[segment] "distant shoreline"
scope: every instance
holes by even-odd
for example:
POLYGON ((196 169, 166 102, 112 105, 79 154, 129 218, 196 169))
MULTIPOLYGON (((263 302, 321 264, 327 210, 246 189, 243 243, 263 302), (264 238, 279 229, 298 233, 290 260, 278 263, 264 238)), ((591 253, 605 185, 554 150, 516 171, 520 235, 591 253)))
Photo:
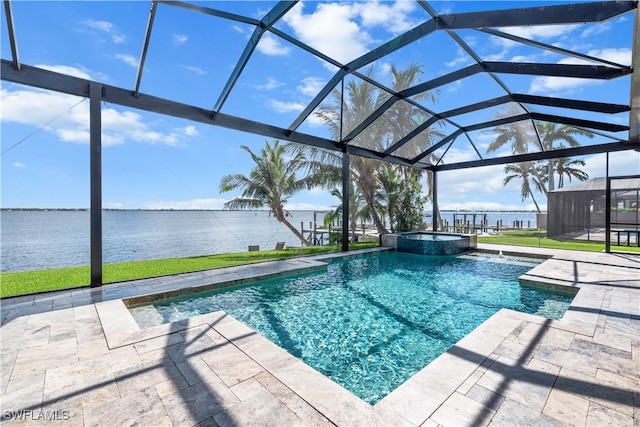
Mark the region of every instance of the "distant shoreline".
MULTIPOLYGON (((125 211, 138 212, 173 212, 171 211, 179 212, 183 211, 188 212, 205 212, 209 211, 214 212, 221 212, 225 211, 230 212, 268 212, 268 209, 239 210, 219 209, 144 209, 146 208, 132 209, 104 208, 101 211, 120 211, 127 212, 125 211)), ((0 211, 89 211, 89 208, 0 208, 0 211)), ((329 212, 329 210, 308 210, 303 209, 299 210, 290 210, 296 212, 329 212)))
MULTIPOLYGON (((268 212, 268 209, 242 210, 214 209, 144 209, 146 208, 132 209, 104 208, 103 211, 128 212, 126 211, 137 212, 210 212, 239 212, 243 211, 268 212)), ((521 210, 440 210, 440 212, 452 213, 469 214, 500 213, 538 213, 534 210, 526 210, 521 210)), ((0 208, 0 212, 3 211, 89 211, 89 208, 0 208)), ((294 212, 329 212, 329 210, 297 209, 290 211, 294 212)), ((425 213, 432 213, 428 209, 425 213)))

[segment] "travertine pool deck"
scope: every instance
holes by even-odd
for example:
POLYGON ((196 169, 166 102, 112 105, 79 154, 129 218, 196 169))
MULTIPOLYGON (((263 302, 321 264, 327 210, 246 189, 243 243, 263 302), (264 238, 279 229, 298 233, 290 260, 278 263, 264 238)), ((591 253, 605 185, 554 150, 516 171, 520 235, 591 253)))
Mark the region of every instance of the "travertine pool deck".
POLYGON ((547 425, 640 426, 640 255, 556 251, 480 244, 478 250, 553 256, 521 278, 525 281, 580 288, 567 314, 559 322, 503 309, 377 404, 372 407, 234 319, 219 312, 141 331, 127 312, 122 299, 161 292, 174 293, 186 288, 268 274, 277 276, 293 269, 323 269, 318 259, 306 258, 129 282, 96 289, 80 289, 0 300, 1 420, 8 425, 75 425, 90 426, 121 425, 180 426, 309 425, 370 426, 547 425))

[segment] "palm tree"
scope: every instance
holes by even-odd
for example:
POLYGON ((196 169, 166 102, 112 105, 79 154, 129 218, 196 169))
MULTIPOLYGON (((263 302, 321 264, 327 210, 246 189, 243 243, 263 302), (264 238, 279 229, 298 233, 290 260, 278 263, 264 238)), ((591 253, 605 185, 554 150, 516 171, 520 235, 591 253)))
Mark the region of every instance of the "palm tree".
MULTIPOLYGON (((530 144, 540 146, 538 137, 533 126, 531 126, 530 121, 522 121, 515 122, 496 126, 490 131, 497 134, 496 138, 491 143, 487 148, 487 153, 495 152, 506 145, 511 144, 511 151, 513 155, 528 153, 530 144)), ((535 181, 537 187, 546 197, 547 191, 544 182, 544 176, 533 165, 529 171, 529 177, 535 181)), ((517 104, 512 104, 498 114, 498 118, 505 117, 515 116, 522 113, 523 109, 517 104)))
POLYGON ((389 224, 392 232, 395 232, 395 215, 402 191, 402 179, 396 168, 389 164, 386 164, 381 170, 378 177, 381 185, 377 199, 386 206, 387 215, 389 219, 389 224))
MULTIPOLYGON (((328 102, 320 106, 315 114, 329 129, 334 139, 339 141, 372 114, 387 98, 385 92, 366 82, 353 79, 346 83, 344 94, 337 88, 332 91, 332 96, 328 102)), ((429 118, 424 111, 406 102, 402 101, 396 103, 381 117, 358 134, 349 144, 377 150, 382 150, 387 147, 389 142, 395 142, 429 118)), ((350 171, 351 177, 367 205, 373 222, 380 233, 388 232, 384 223, 381 208, 376 202, 376 196, 381 188, 379 177, 383 162, 353 155, 350 159, 350 171)), ((324 164, 322 173, 329 178, 323 185, 329 188, 338 183, 342 165, 342 157, 340 153, 306 146, 300 146, 295 150, 304 152, 307 158, 313 160, 316 165, 324 164)), ((415 84, 422 71, 420 65, 412 64, 405 70, 398 70, 395 66, 391 67, 393 78, 393 90, 399 92, 415 84)), ((435 140, 444 136, 433 128, 416 137, 409 147, 416 150, 416 154, 406 153, 410 157, 415 156, 435 140)), ((428 91, 412 99, 435 101, 435 96, 428 91)), ((374 70, 370 67, 365 73, 371 78, 374 70)), ((402 173, 406 174, 420 174, 418 170, 402 173)), ((316 169, 316 175, 320 176, 321 169, 316 169)))
POLYGON ((276 139, 272 146, 267 140, 265 146, 258 156, 246 146, 242 145, 241 148, 250 154, 255 164, 248 177, 242 174, 231 174, 222 177, 219 186, 221 193, 236 190, 242 190, 242 195, 224 203, 224 209, 257 209, 268 207, 278 221, 284 224, 306 246, 311 245, 308 241, 287 219, 291 214, 283 208, 292 195, 301 190, 312 187, 316 183, 314 175, 308 175, 303 178, 298 178, 297 173, 308 165, 303 153, 298 153, 291 159, 287 161, 284 156, 285 148, 276 139))
POLYGON ((562 188, 564 185, 564 176, 566 175, 570 183, 572 176, 580 181, 585 181, 589 179, 589 177, 587 173, 580 169, 573 166, 580 166, 584 167, 586 163, 582 160, 576 159, 572 160, 571 158, 565 157, 555 159, 554 163, 555 169, 558 173, 559 177, 558 188, 562 188))
MULTIPOLYGON (((532 187, 531 178, 535 169, 532 162, 521 162, 523 163, 509 164, 504 167, 504 171, 507 175, 503 181, 503 185, 506 185, 515 179, 522 179, 521 190, 521 196, 523 201, 530 197, 533 201, 538 212, 541 213, 539 206, 533 194, 532 187)), ((534 186, 538 187, 537 181, 534 181, 534 186)))
MULTIPOLYGON (((345 98, 343 103, 343 94, 337 88, 332 91, 332 101, 319 107, 315 114, 328 126, 334 139, 341 140, 343 133, 343 128, 347 133, 364 121, 368 116, 374 112, 378 104, 379 93, 376 87, 364 81, 360 82, 351 79, 345 89, 345 98)), ((353 155, 350 159, 350 173, 355 184, 358 188, 370 211, 373 222, 380 233, 388 233, 376 209, 375 202, 375 195, 379 185, 376 176, 381 163, 375 160, 353 155)), ((299 146, 298 151, 304 152, 308 158, 325 165, 323 175, 334 178, 339 175, 342 165, 342 154, 306 146, 299 146)), ((382 148, 382 139, 381 126, 374 124, 365 129, 358 137, 359 144, 372 148, 382 148)), ((366 74, 371 77, 373 73, 372 68, 369 68, 366 74)))
MULTIPOLYGON (((566 125, 548 122, 535 121, 534 123, 540 136, 542 146, 545 151, 549 151, 564 148, 566 146, 561 142, 566 142, 568 146, 574 148, 580 145, 575 136, 581 136, 589 138, 595 137, 591 132, 566 125)), ((554 164, 554 159, 548 159, 548 190, 551 191, 555 189, 554 164)), ((561 174, 558 179, 563 179, 561 174)), ((559 183, 559 188, 562 187, 559 183)))
MULTIPOLYGON (((370 218, 368 209, 357 187, 352 184, 349 194, 349 228, 351 231, 352 235, 355 235, 358 219, 365 220, 370 218)), ((343 207, 342 203, 332 211, 327 214, 324 219, 324 223, 325 227, 335 221, 342 221, 343 207)), ((342 192, 337 188, 331 189, 331 194, 343 201, 342 192)))
MULTIPOLYGON (((546 151, 564 148, 563 141, 571 147, 580 146, 575 136, 594 137, 591 132, 560 124, 548 122, 534 121, 532 127, 527 120, 497 126, 491 130, 498 135, 487 149, 487 153, 493 152, 510 143, 512 154, 521 154, 529 152, 529 144, 534 144, 546 151)), ((555 182, 553 163, 551 158, 544 169, 535 167, 531 168, 529 177, 534 180, 537 189, 546 196, 549 190, 553 190, 555 182), (544 183, 548 183, 548 188, 544 183)), ((513 116, 523 111, 515 104, 500 113, 499 117, 513 116)))
MULTIPOLYGON (((390 139, 394 142, 398 141, 421 124, 431 118, 429 114, 407 102, 399 101, 394 104, 383 117, 385 127, 391 134, 390 139)), ((438 130, 435 124, 422 132, 400 149, 401 157, 413 158, 444 137, 444 133, 438 130)), ((391 74, 393 78, 392 88, 396 93, 413 86, 417 83, 422 72, 422 66, 412 62, 406 69, 398 70, 395 65, 391 65, 391 74)), ((437 103, 437 92, 425 91, 413 97, 413 101, 424 103, 437 103)), ((400 168, 406 182, 410 174, 415 175, 419 179, 421 171, 414 168, 400 168)), ((427 197, 431 199, 433 195, 433 175, 430 171, 427 175, 427 197)), ((423 160, 434 165, 438 160, 433 152, 423 160)))
MULTIPOLYGON (((316 114, 331 130, 333 137, 338 140, 360 124, 386 100, 386 94, 366 82, 357 82, 353 80, 346 85, 343 101, 343 94, 338 90, 333 90, 333 98, 331 102, 320 107, 316 114)), ((392 143, 397 141, 429 118, 424 111, 407 102, 398 101, 377 120, 361 132, 352 143, 359 146, 382 150, 392 143)), ((381 189, 380 175, 383 168, 380 161, 353 156, 351 160, 351 175, 368 206, 373 221, 380 233, 388 232, 382 220, 380 206, 376 205, 376 195, 381 189)), ((393 77, 392 88, 396 93, 416 84, 422 72, 421 66, 414 63, 400 71, 395 65, 391 65, 391 73, 393 77)), ((407 145, 403 150, 411 150, 416 152, 407 152, 406 156, 413 157, 431 145, 436 140, 440 139, 444 136, 433 127, 423 132, 407 145)), ((436 96, 431 92, 425 92, 413 98, 416 102, 424 100, 431 102, 436 101, 436 96)), ((409 174, 420 174, 419 170, 403 171, 403 175, 406 179, 409 174)), ((372 67, 367 70, 367 76, 372 76, 372 67)), ((429 194, 433 193, 431 183, 429 179, 429 194)), ((337 168, 341 165, 333 159, 333 163, 337 168)))
MULTIPOLYGON (((506 145, 511 144, 511 148, 512 154, 523 154, 529 152, 529 144, 535 144, 537 140, 536 134, 528 121, 520 121, 496 126, 491 131, 497 135, 493 142, 487 148, 487 153, 491 153, 496 151, 506 145)), ((498 118, 514 116, 519 114, 523 111, 516 103, 509 107, 498 114, 498 118)))
MULTIPOLYGON (((384 124, 384 128, 389 135, 392 142, 396 142, 412 131, 419 125, 431 117, 424 111, 405 101, 398 101, 393 104, 382 117, 384 124)), ((393 64, 390 70, 393 78, 392 85, 393 91, 400 92, 415 85, 419 80, 419 78, 422 73, 422 66, 412 62, 406 69, 398 70, 393 64)), ((436 140, 441 139, 444 135, 440 132, 434 129, 433 124, 430 128, 424 131, 409 143, 405 145, 404 155, 418 155, 432 144, 436 140)), ((435 103, 437 100, 437 93, 426 91, 412 97, 412 100, 418 102, 428 102, 435 103)))

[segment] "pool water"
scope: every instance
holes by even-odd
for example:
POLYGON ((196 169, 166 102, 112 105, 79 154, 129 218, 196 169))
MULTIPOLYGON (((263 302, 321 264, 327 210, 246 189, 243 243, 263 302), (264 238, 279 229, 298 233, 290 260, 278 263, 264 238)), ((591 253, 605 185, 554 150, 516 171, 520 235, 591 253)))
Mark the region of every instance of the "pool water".
POLYGON ((562 317, 574 295, 520 286, 516 278, 537 265, 540 261, 524 258, 501 258, 495 255, 427 256, 390 251, 331 261, 326 272, 308 273, 218 290, 196 296, 160 301, 151 306, 130 308, 140 327, 148 327, 164 322, 171 322, 218 310, 224 310, 369 403, 375 404, 503 307, 556 319, 562 317))

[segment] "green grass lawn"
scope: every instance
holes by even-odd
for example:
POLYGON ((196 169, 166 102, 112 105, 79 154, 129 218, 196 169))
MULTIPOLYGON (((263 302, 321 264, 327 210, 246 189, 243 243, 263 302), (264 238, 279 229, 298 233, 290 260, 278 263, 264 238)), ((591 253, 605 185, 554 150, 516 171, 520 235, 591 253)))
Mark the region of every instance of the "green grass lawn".
MULTIPOLYGON (((273 250, 224 254, 182 258, 175 258, 107 264, 103 266, 103 279, 105 283, 110 283, 217 268, 331 252, 342 250, 340 246, 317 246, 313 247, 288 248, 284 250, 273 250)), ((79 266, 66 268, 4 273, 0 274, 0 297, 5 297, 30 294, 48 291, 83 287, 88 286, 90 279, 90 266, 79 266)), ((600 242, 552 239, 547 238, 545 231, 527 230, 503 232, 495 236, 478 235, 478 242, 483 243, 599 252, 604 251, 604 243, 600 242)), ((640 248, 612 245, 610 250, 640 253, 640 248)), ((351 250, 377 246, 377 243, 360 243, 350 245, 351 250)))
MULTIPOLYGON (((340 251, 342 246, 319 246, 236 253, 180 258, 175 258, 107 264, 103 265, 103 279, 105 283, 110 283, 217 268, 317 254, 340 251)), ((55 290, 84 287, 89 285, 90 279, 90 266, 85 266, 17 272, 0 273, 0 297, 16 296, 55 290)), ((350 245, 350 249, 359 249, 377 246, 377 243, 358 243, 350 245)))
MULTIPOLYGON (((540 231, 534 230, 520 230, 516 231, 506 231, 494 236, 478 235, 478 243, 510 245, 519 246, 538 247, 554 249, 559 249, 600 252, 606 248, 604 242, 553 239, 547 238, 544 230, 540 231)), ((640 253, 640 248, 636 247, 622 246, 611 245, 611 251, 623 251, 640 253)))

